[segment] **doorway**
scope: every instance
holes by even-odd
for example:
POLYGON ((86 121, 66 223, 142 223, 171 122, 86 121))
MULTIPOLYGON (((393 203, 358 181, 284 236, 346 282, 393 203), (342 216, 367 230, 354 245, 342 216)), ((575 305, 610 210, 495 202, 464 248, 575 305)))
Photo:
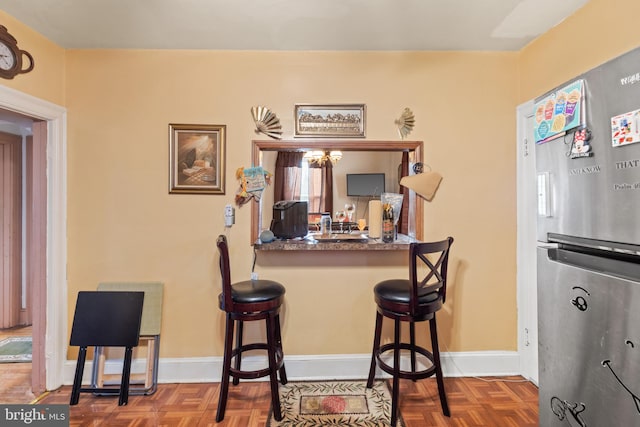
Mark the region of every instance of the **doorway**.
POLYGON ((31 186, 31 192, 26 192, 32 206, 25 211, 24 222, 27 226, 26 251, 30 264, 26 270, 33 289, 30 293, 31 297, 33 331, 32 390, 36 395, 44 391, 58 388, 63 382, 63 371, 66 354, 66 318, 67 310, 65 273, 66 269, 66 110, 62 107, 4 86, 0 86, 0 109, 34 119, 32 152, 26 155, 31 156, 30 167, 24 168, 31 186))
MULTIPOLYGON (((0 248, 2 279, 0 287, 3 297, 0 303, 0 333, 6 352, 3 356, 0 373, 6 386, 3 392, 12 403, 21 403, 12 399, 25 399, 39 395, 45 388, 44 370, 40 368, 45 355, 37 354, 29 360, 35 349, 43 348, 44 337, 40 333, 44 328, 39 325, 33 328, 34 302, 44 300, 45 278, 41 273, 46 263, 46 237, 44 233, 46 222, 46 150, 46 123, 8 110, 0 110, 0 161, 2 165, 2 174, 0 178, 0 196, 3 208, 0 217, 2 244, 0 248), (29 345, 32 349, 29 355, 29 345)), ((35 313, 35 319, 44 319, 44 313, 35 313)))

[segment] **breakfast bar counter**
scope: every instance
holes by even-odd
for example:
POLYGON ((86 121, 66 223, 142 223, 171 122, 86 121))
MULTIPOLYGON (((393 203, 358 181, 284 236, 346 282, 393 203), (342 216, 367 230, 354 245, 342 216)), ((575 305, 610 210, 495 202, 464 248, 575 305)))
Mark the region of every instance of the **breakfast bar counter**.
POLYGON ((397 237, 392 243, 385 243, 380 239, 372 239, 363 234, 343 234, 338 233, 325 236, 317 234, 311 234, 303 238, 291 239, 279 239, 268 243, 264 243, 258 240, 254 243, 255 250, 268 251, 377 251, 393 251, 408 250, 410 243, 419 242, 414 238, 400 234, 397 237))

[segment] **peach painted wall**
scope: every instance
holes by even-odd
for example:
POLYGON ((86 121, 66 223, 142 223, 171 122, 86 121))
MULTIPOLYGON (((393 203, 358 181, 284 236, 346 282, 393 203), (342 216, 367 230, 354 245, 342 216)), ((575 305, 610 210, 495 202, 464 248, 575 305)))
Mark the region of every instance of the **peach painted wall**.
POLYGON ((640 3, 636 0, 590 0, 586 5, 562 23, 537 39, 521 51, 518 62, 520 71, 519 84, 520 88, 519 97, 521 102, 534 98, 590 69, 633 49, 640 46, 640 32, 634 23, 640 15, 640 3))
MULTIPOLYGON (((10 80, 0 78, 0 84, 62 106, 65 104, 65 50, 6 13, 0 10, 0 24, 6 27, 10 33, 17 39, 19 48, 28 52, 34 57, 35 67, 31 72, 19 75, 10 80)), ((25 56, 24 61, 28 61, 25 56)))
MULTIPOLYGON (((425 211, 426 237, 432 240, 454 235, 450 299, 440 321, 442 341, 449 351, 516 350, 515 250, 515 157, 516 53, 437 53, 155 51, 67 50, 69 250, 69 303, 72 308, 78 290, 91 290, 102 280, 162 280, 166 285, 161 357, 221 356, 223 318, 215 301, 220 288, 215 238, 223 231, 223 207, 233 201, 238 185, 233 173, 239 166, 249 166, 252 139, 257 139, 249 109, 255 105, 268 105, 281 119, 285 138, 292 138, 294 103, 364 103, 367 107, 367 140, 399 140, 394 121, 406 106, 414 111, 417 124, 409 139, 424 140, 426 162, 445 177, 439 193, 425 211), (227 124, 226 195, 168 195, 168 123, 227 124)), ((406 255, 395 254, 258 253, 256 271, 262 276, 281 281, 288 288, 283 335, 287 354, 362 354, 370 351, 374 322, 373 284, 381 279, 406 275, 406 255)), ((248 279, 253 258, 249 240, 250 208, 245 206, 236 209, 236 223, 229 232, 234 280, 248 279)))

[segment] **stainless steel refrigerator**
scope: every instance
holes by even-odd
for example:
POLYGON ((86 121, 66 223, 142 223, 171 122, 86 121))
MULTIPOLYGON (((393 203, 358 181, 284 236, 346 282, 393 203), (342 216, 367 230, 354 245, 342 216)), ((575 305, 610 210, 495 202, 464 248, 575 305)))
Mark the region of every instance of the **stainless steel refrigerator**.
POLYGON ((536 99, 536 164, 538 187, 538 248, 539 406, 540 426, 640 426, 640 49, 636 49, 579 76, 536 99))

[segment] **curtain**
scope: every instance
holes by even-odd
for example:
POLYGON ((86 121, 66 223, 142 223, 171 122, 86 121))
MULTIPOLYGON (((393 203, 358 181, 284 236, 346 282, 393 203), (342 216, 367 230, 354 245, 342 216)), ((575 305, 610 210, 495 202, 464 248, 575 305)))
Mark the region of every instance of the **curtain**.
MULTIPOLYGON (((401 185, 400 188, 400 192, 403 196, 402 206, 398 222, 398 233, 408 235, 409 213, 409 189, 401 185)), ((399 179, 409 174, 409 153, 405 151, 402 154, 402 159, 400 171, 400 175, 399 179)))
POLYGON ((301 192, 301 165, 303 152, 295 152, 279 151, 276 160, 276 165, 274 175, 274 201, 289 200, 299 200, 301 192))
POLYGON ((309 212, 328 212, 333 218, 333 164, 329 160, 320 165, 313 163, 309 164, 309 212))

